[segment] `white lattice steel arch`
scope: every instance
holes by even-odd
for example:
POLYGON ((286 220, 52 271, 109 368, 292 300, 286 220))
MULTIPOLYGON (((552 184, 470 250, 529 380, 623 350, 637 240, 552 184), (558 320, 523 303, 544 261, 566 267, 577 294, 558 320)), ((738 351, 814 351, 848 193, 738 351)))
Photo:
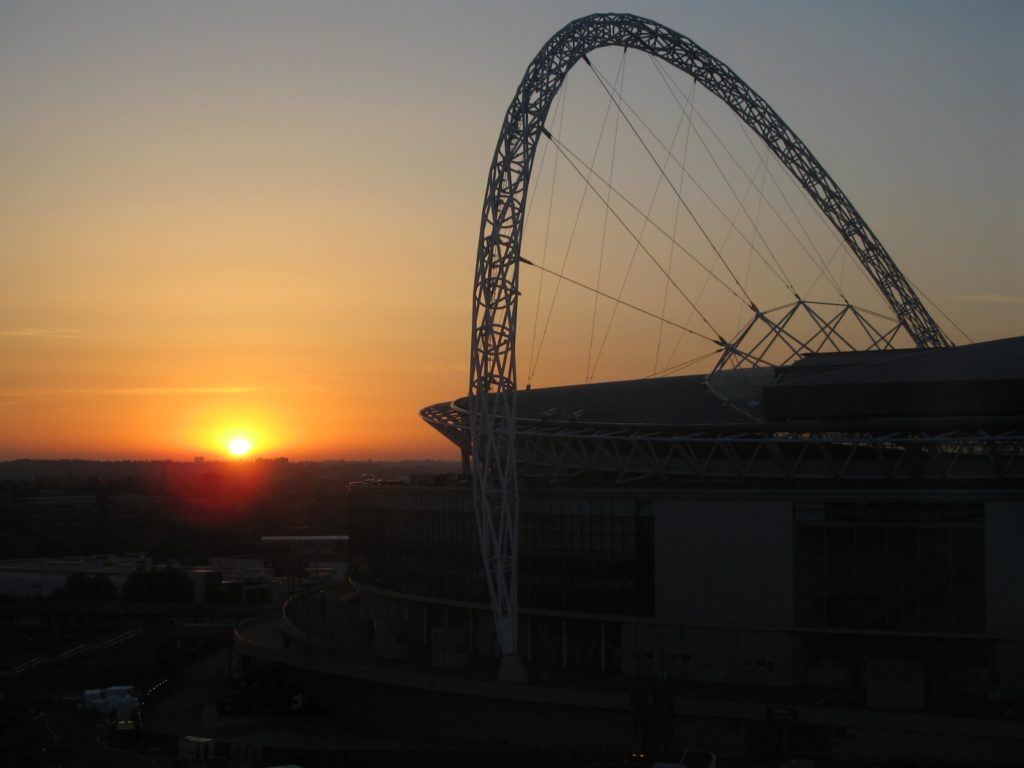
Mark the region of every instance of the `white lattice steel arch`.
POLYGON ((523 673, 517 652, 518 500, 515 443, 516 405, 516 324, 521 237, 531 168, 550 106, 569 69, 592 50, 613 45, 646 51, 685 72, 726 103, 762 139, 808 193, 862 263, 909 335, 919 347, 944 347, 950 344, 877 238, 836 183, 779 115, 726 65, 686 37, 655 22, 629 14, 595 14, 571 22, 552 37, 531 62, 506 113, 489 174, 483 209, 474 286, 473 330, 469 393, 474 504, 487 580, 503 660, 501 678, 522 679, 523 673))

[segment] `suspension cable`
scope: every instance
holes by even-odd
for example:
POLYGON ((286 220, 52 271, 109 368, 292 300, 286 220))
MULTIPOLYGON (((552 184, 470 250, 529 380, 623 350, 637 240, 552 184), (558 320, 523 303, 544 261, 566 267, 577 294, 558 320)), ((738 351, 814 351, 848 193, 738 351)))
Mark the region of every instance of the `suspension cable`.
POLYGON ((660 370, 657 370, 642 378, 653 378, 665 376, 669 374, 677 372, 703 361, 711 357, 721 354, 720 349, 713 349, 683 362, 669 366, 660 370))
POLYGON ((519 256, 518 260, 522 263, 553 275, 557 275, 560 279, 583 289, 594 293, 642 314, 670 325, 682 331, 717 345, 725 344, 720 336, 712 337, 652 312, 639 306, 613 296, 599 289, 567 276, 559 274, 548 268, 535 264, 524 257, 519 256))
POLYGON ((603 75, 591 65, 588 57, 584 55, 583 60, 598 79, 602 86, 614 103, 616 107, 660 173, 665 179, 681 203, 690 215, 692 220, 730 276, 744 295, 748 304, 752 307, 756 305, 740 284, 735 275, 692 210, 683 198, 680 192, 668 177, 664 169, 659 163, 646 143, 640 135, 633 123, 626 114, 618 100, 612 93, 603 75))
MULTIPOLYGON (((766 197, 764 201, 800 247, 820 271, 824 271, 827 279, 840 297, 847 301, 841 287, 841 281, 836 281, 805 227, 801 218, 797 214, 773 172, 768 168, 769 177, 807 241, 806 245, 797 235, 787 221, 766 197)), ((741 173, 750 178, 743 166, 698 110, 697 115, 741 173)), ((831 233, 832 239, 844 246, 845 242, 817 205, 812 207, 819 220, 826 225, 826 230, 831 233)), ((677 84, 664 73, 662 63, 652 57, 656 68, 674 96, 678 92, 681 96, 682 92, 677 84)), ((750 135, 749 127, 733 112, 733 116, 743 129, 742 134, 750 145, 757 151, 757 147, 750 135)), ((793 182, 792 176, 786 173, 786 178, 793 182)), ((801 189, 801 193, 807 196, 806 190, 801 189)), ((865 269, 864 274, 869 276, 865 269)))
MULTIPOLYGON (((588 191, 594 189, 589 180, 589 175, 594 173, 593 167, 603 142, 608 118, 611 112, 610 102, 606 107, 597 141, 595 145, 590 164, 582 163, 588 170, 588 174, 584 179, 584 187, 582 191, 558 275, 562 278, 573 244, 588 191)), ((532 382, 544 345, 561 284, 560 280, 556 282, 551 301, 546 315, 540 340, 536 347, 535 355, 530 359, 528 374, 528 384, 532 382)), ((550 139, 551 135, 547 128, 542 128, 543 133, 550 139)), ((576 172, 580 173, 579 169, 574 164, 570 163, 576 172)), ((553 198, 549 203, 549 213, 553 202, 553 198)), ((539 314, 539 296, 537 310, 539 314)), ((568 84, 563 84, 564 89, 568 84)), ((564 152, 559 151, 564 157, 564 152)), ((564 119, 564 107, 562 116, 564 119)), ((535 332, 537 324, 535 321, 535 332)))
MULTIPOLYGON (((839 240, 833 252, 825 262, 826 266, 830 265, 841 252, 848 253, 844 248, 846 242, 839 240)), ((804 293, 808 297, 813 291, 822 277, 826 274, 825 270, 819 270, 819 273, 808 287, 804 293)), ((840 260, 840 270, 839 281, 841 286, 845 270, 845 265, 847 258, 840 260)), ((843 292, 839 289, 838 294, 846 303, 849 303, 843 292)))
MULTIPOLYGON (((576 163, 581 162, 577 156, 565 147, 560 140, 550 134, 546 129, 542 129, 548 137, 565 156, 569 159, 579 175, 584 178, 587 185, 608 208, 628 234, 638 243, 643 251, 668 280, 676 290, 686 301, 709 329, 721 339, 721 336, 697 305, 692 301, 649 250, 640 240, 607 199, 594 186, 589 174, 585 176, 576 163)), ((609 187, 610 192, 614 192, 618 196, 637 212, 640 213, 639 209, 614 188, 609 187)), ((714 275, 717 280, 738 299, 743 302, 744 298, 731 289, 723 280, 714 275)), ((696 262, 705 269, 709 269, 694 256, 696 262)), ((602 181, 604 181, 597 173, 591 174, 602 181)))
MULTIPOLYGON (((755 239, 747 237, 741 230, 737 230, 738 234, 751 246, 765 265, 783 285, 796 295, 796 291, 784 268, 767 241, 762 240, 774 264, 772 265, 756 245, 755 239)), ((684 174, 703 195, 706 201, 712 205, 726 220, 735 219, 735 214, 732 218, 705 188, 685 167, 673 154, 669 156, 682 169, 684 174)), ((694 133, 706 152, 735 199, 741 201, 740 197, 736 192, 698 128, 694 125, 694 133)), ((656 142, 664 149, 664 143, 638 113, 620 93, 621 103, 628 109, 656 142)), ((728 154, 728 149, 697 109, 692 109, 728 154)), ((731 158, 746 178, 749 184, 752 178, 733 155, 729 153, 731 158)), ((670 93, 680 108, 685 109, 672 89, 679 87, 669 85, 670 93)), ((740 209, 752 225, 753 219, 741 202, 740 209)), ((664 80, 664 73, 659 72, 664 80)))
MULTIPOLYGON (((595 292, 592 314, 584 382, 592 381, 592 371, 591 364, 597 319, 599 297, 595 292)), ((607 237, 609 209, 605 206, 603 221, 596 285, 601 287, 607 237)), ((618 145, 619 120, 620 114, 616 113, 613 134, 612 147, 609 170, 609 185, 614 179, 615 162, 618 145)), ((627 48, 624 47, 618 69, 616 80, 621 89, 624 80, 627 48)), ((597 364, 595 360, 593 370, 596 370, 597 364)))
MULTIPOLYGON (((582 176, 601 201, 610 206, 610 202, 601 195, 589 180, 596 179, 613 194, 640 216, 644 216, 643 211, 624 194, 608 183, 606 179, 591 167, 581 158, 556 137, 542 129, 546 135, 564 155, 580 176, 582 176), (587 175, 580 170, 580 166, 587 169, 587 175)), ((690 258, 698 266, 719 283, 722 288, 732 294, 736 299, 745 302, 746 298, 738 293, 709 267, 656 222, 652 220, 648 223, 690 258)), ((645 251, 662 273, 669 277, 671 283, 682 296, 686 295, 666 272, 664 267, 645 248, 645 251)), ((624 228, 636 239, 636 235, 623 223, 624 228)))
MULTIPOLYGON (((767 145, 764 152, 761 157, 761 161, 759 169, 761 172, 761 182, 762 186, 758 189, 759 195, 757 199, 757 206, 755 210, 754 229, 755 237, 760 237, 763 243, 764 239, 758 227, 760 219, 761 203, 764 197, 763 190, 763 185, 767 170, 766 158, 768 151, 767 145)), ((752 243, 747 256, 747 263, 744 278, 745 286, 749 283, 751 267, 753 262, 754 248, 752 243)), ((742 309, 737 315, 737 332, 742 324, 742 309)))
MULTIPOLYGON (((753 238, 748 238, 737 230, 780 282, 796 295, 796 291, 792 281, 767 241, 761 238, 777 271, 771 265, 755 244, 758 236, 757 224, 745 206, 746 194, 741 198, 699 129, 694 125, 694 132, 721 178, 738 204, 738 210, 732 219, 733 223, 741 211, 754 228, 755 234, 753 238)), ((742 164, 729 150, 725 143, 696 107, 692 105, 692 98, 688 100, 676 83, 664 73, 660 60, 651 57, 659 76, 680 109, 684 108, 678 96, 691 103, 691 111, 695 113, 719 145, 723 149, 748 182, 748 191, 755 183, 756 172, 752 175, 746 172, 742 164)), ((629 104, 622 100, 655 139, 658 140, 657 136, 629 104)), ((728 217, 701 185, 697 184, 706 197, 722 215, 728 217)), ((759 165, 765 163, 762 155, 759 165)))
MULTIPOLYGON (((818 270, 819 274, 803 294, 808 295, 823 275, 838 295, 847 301, 842 285, 842 276, 838 280, 832 273, 830 265, 835 256, 846 244, 834 227, 816 205, 811 206, 819 221, 825 225, 832 238, 838 245, 829 259, 825 260, 803 222, 802 218, 798 215, 774 172, 769 168, 768 176, 792 217, 796 222, 807 241, 808 245, 798 238, 786 220, 776 213, 780 221, 803 251, 818 270)), ((754 143, 748 134, 743 132, 749 142, 754 143)), ((787 173, 785 177, 792 183, 792 179, 787 173)), ((801 193, 807 198, 806 192, 801 189, 801 193)), ((841 266, 845 265, 845 259, 840 262, 841 266)), ((863 274, 867 275, 866 269, 863 274)))
MULTIPOLYGON (((732 161, 736 168, 750 183, 754 183, 754 177, 746 171, 743 165, 725 143, 711 125, 698 110, 694 109, 697 116, 714 138, 719 146, 732 161)), ((763 201, 775 215, 778 220, 793 238, 794 242, 798 245, 811 260, 819 271, 823 268, 806 244, 799 238, 790 225, 768 198, 762 196, 763 201)), ((679 99, 678 94, 686 98, 677 84, 665 74, 661 62, 654 59, 655 68, 679 105, 679 99)), ((730 190, 736 196, 735 192, 700 132, 698 129, 696 134, 730 190)), ((807 232, 799 218, 780 189, 780 194, 810 243, 811 249, 816 250, 813 240, 807 232)), ((769 243, 762 238, 764 245, 772 259, 785 276, 785 271, 775 254, 769 243)), ((745 124, 734 114, 735 118, 739 121, 744 129, 743 134, 756 153, 760 151, 751 138, 745 124)), ((781 280, 799 299, 799 294, 786 274, 785 280, 781 280)), ((768 174, 778 190, 778 184, 769 167, 768 174)), ((754 224, 753 220, 744 207, 744 212, 750 222, 754 224)), ((841 294, 840 287, 831 279, 834 288, 841 294)), ((837 237, 834 227, 829 226, 830 231, 837 237)), ((756 251, 763 261, 764 255, 756 251)), ((823 216, 819 210, 818 216, 823 216)))
MULTIPOLYGON (((679 213, 680 207, 677 201, 674 212, 672 233, 671 238, 672 244, 669 251, 668 271, 670 275, 673 271, 674 254, 676 249, 675 242, 678 233, 679 213)), ((680 191, 685 183, 685 165, 688 154, 690 136, 692 128, 692 117, 687 116, 687 127, 682 156, 683 170, 680 175, 680 191)), ((657 372, 660 361, 661 342, 664 324, 659 324, 655 350, 654 372, 657 372)), ((669 292, 669 284, 666 280, 664 287, 661 314, 666 314, 669 292)), ((695 95, 696 79, 691 80, 690 104, 692 108, 692 102, 695 95)), ((686 111, 681 109, 681 115, 686 116, 686 111)), ((705 285, 707 280, 705 276, 705 285)))
POLYGON ((939 305, 926 294, 912 281, 908 280, 915 292, 919 294, 937 311, 970 343, 974 343, 974 339, 969 335, 948 315, 943 311, 939 305))
MULTIPOLYGON (((619 298, 623 295, 640 249, 639 244, 643 238, 648 225, 653 223, 651 216, 661 188, 664 176, 659 175, 645 212, 642 214, 643 218, 638 239, 635 243, 624 275, 618 293, 619 298)), ((606 347, 616 315, 618 304, 614 304, 606 325, 597 356, 594 361, 593 368, 588 371, 591 381, 596 373, 596 369, 606 347)), ((677 141, 682 124, 686 117, 685 113, 681 113, 674 130, 670 146, 667 150, 670 154, 677 141)), ((671 258, 674 244, 670 251, 670 264, 666 274, 671 274, 671 258)), ((678 220, 679 202, 676 202, 676 216, 678 220)), ((666 294, 668 289, 668 280, 665 284, 666 294)), ((692 319, 692 310, 687 322, 692 319)))
MULTIPOLYGON (((541 263, 546 264, 548 255, 553 206, 553 196, 557 183, 560 154, 555 152, 554 165, 546 218, 541 263)), ((542 272, 538 290, 538 299, 535 304, 533 325, 532 325, 527 378, 528 386, 532 381, 534 373, 532 363, 536 346, 536 336, 539 323, 539 315, 546 274, 542 272)), ((568 100, 567 96, 568 88, 564 87, 559 91, 557 103, 554 110, 558 115, 560 131, 564 123, 565 105, 568 100)), ((542 176, 549 146, 546 142, 541 151, 540 164, 538 168, 538 176, 542 176)), ((537 196, 530 196, 524 223, 529 217, 537 196)))

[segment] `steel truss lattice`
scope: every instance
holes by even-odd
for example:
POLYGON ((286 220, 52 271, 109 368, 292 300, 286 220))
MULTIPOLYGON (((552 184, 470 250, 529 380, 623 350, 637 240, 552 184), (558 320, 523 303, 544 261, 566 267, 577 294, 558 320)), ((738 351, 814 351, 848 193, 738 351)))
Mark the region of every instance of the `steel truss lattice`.
MULTIPOLYGON (((806 430, 755 424, 740 430, 702 430, 641 425, 592 424, 550 420, 520 419, 517 432, 517 455, 521 472, 534 478, 562 481, 584 478, 620 485, 653 482, 672 484, 756 483, 760 485, 798 482, 805 488, 819 482, 830 488, 842 483, 880 481, 899 484, 954 483, 1018 484, 1024 480, 1024 432, 1020 428, 900 430, 869 432, 806 430)), ((420 411, 423 419, 461 446, 469 445, 468 412, 454 404, 435 404, 420 411)))
POLYGON ((864 351, 894 349, 893 341, 900 328, 898 324, 889 328, 878 328, 878 318, 871 318, 863 311, 848 303, 844 304, 799 300, 790 304, 764 311, 758 309, 733 340, 724 345, 723 352, 708 377, 714 377, 718 372, 738 369, 789 365, 808 355, 829 352, 864 351), (798 320, 805 320, 809 328, 804 330, 795 328, 798 320))
POLYGON ((688 74, 709 91, 723 100, 761 139, 794 176, 855 253, 888 302, 900 324, 919 347, 949 347, 948 340, 866 223, 821 164, 772 108, 725 64, 683 35, 652 21, 628 14, 596 14, 573 21, 553 36, 531 62, 507 111, 489 173, 483 211, 474 284, 473 331, 469 392, 474 506, 500 649, 513 663, 502 669, 508 675, 517 664, 517 603, 518 487, 516 453, 516 363, 515 350, 520 251, 528 186, 535 154, 551 104, 570 68, 594 49, 611 46, 631 48, 654 55, 688 74))

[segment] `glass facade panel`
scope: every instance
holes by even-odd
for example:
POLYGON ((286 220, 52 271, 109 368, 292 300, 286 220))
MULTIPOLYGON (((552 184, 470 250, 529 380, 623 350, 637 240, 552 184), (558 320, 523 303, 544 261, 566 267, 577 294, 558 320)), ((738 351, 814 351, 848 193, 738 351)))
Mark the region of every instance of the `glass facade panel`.
MULTIPOLYGON (((653 506, 622 498, 593 495, 536 493, 523 496, 520 518, 520 603, 523 607, 634 615, 653 614, 653 506)), ((380 489, 368 488, 355 490, 352 506, 352 553, 356 575, 388 589, 423 596, 472 601, 487 602, 487 593, 469 490, 441 493, 406 487, 380 489)))
POLYGON ((983 511, 981 503, 845 502, 794 504, 794 600, 795 622, 798 626, 811 627, 954 633, 982 632, 984 628, 984 558, 983 511))

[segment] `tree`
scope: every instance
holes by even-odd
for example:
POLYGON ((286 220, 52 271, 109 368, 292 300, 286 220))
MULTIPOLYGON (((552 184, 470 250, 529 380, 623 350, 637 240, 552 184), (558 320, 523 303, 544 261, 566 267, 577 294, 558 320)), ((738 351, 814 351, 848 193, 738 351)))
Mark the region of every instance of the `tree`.
POLYGON ((74 572, 66 578, 64 587, 54 591, 53 598, 58 600, 81 601, 112 601, 117 599, 117 588, 106 574, 98 573, 92 575, 79 572, 74 572))
POLYGON ((147 571, 136 571, 129 575, 122 592, 123 599, 128 602, 192 602, 193 586, 188 574, 178 569, 172 568, 160 568, 147 571))

